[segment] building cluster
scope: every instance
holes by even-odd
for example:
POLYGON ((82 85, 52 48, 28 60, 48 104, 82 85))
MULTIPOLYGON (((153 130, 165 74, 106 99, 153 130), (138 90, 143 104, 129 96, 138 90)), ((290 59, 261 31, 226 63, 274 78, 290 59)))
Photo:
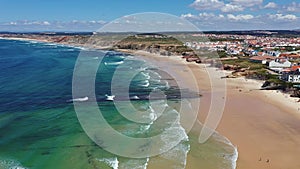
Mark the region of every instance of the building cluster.
POLYGON ((300 83, 300 37, 289 38, 285 37, 263 36, 241 35, 228 35, 203 34, 199 35, 192 35, 196 37, 199 37, 200 41, 194 41, 186 42, 185 45, 194 49, 199 50, 205 50, 212 51, 225 52, 228 57, 238 56, 243 57, 247 57, 253 62, 260 63, 265 65, 272 71, 279 74, 281 79, 289 82, 296 83, 300 83))

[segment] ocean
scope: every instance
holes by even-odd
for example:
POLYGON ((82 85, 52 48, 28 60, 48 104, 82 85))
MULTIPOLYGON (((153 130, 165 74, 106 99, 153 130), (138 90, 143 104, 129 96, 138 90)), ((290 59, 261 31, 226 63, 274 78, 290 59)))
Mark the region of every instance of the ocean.
POLYGON ((154 65, 134 56, 113 51, 101 51, 54 44, 29 41, 12 40, 0 39, 0 169, 98 169, 147 169, 164 168, 181 169, 185 168, 202 169, 234 169, 237 156, 237 149, 226 138, 216 133, 204 144, 198 144, 198 138, 202 125, 197 122, 189 133, 184 130, 180 123, 180 116, 178 112, 179 97, 178 90, 169 83, 169 79, 164 77, 154 65), (112 129, 121 134, 134 139, 152 137, 165 133, 158 141, 168 145, 180 138, 179 142, 170 149, 163 151, 159 144, 150 144, 150 149, 146 145, 147 151, 158 150, 164 152, 154 156, 146 155, 139 158, 122 155, 131 153, 136 146, 124 141, 118 144, 124 144, 126 148, 113 144, 119 141, 109 137, 112 129), (94 83, 95 89, 94 98, 87 95, 76 97, 72 96, 73 73, 76 63, 88 65, 100 60, 94 83), (84 106, 85 111, 94 111, 89 109, 92 102, 96 102, 102 115, 106 122, 97 124, 90 122, 90 126, 105 132, 101 135, 106 142, 101 147, 82 125, 82 121, 89 120, 93 121, 93 117, 87 114, 82 117, 75 111, 74 106, 77 103, 84 106), (127 89, 129 93, 116 92, 117 94, 112 93, 112 82, 117 69, 120 76, 115 80, 117 87, 121 88, 128 83, 127 79, 132 76, 132 72, 138 71, 130 82, 127 89), (150 104, 149 96, 153 90, 165 91, 166 95, 160 95, 150 104), (140 115, 130 115, 133 111, 133 106, 135 110, 143 110, 144 114, 140 115), (164 108, 163 113, 157 113, 152 104, 164 108), (87 55, 77 62, 78 56, 82 51, 87 55), (118 149, 118 154, 111 151, 115 147, 122 147, 122 151, 118 149), (119 109, 114 105, 115 100, 120 101, 119 109), (132 107, 125 102, 129 96, 132 107), (119 113, 121 107, 123 114, 119 113))

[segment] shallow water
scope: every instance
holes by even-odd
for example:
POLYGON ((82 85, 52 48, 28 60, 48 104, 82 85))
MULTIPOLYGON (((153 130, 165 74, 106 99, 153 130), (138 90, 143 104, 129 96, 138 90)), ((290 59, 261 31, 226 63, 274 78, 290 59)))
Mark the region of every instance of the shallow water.
MULTIPOLYGON (((191 132, 187 134, 178 122, 179 116, 177 112, 178 100, 170 99, 165 103, 160 96, 155 99, 154 106, 149 103, 149 95, 153 89, 168 91, 167 98, 171 98, 178 95, 177 90, 168 86, 168 81, 164 80, 157 71, 144 61, 120 53, 110 52, 106 55, 100 54, 95 51, 87 51, 84 59, 80 60, 80 64, 89 65, 99 59, 103 59, 98 70, 95 85, 95 98, 104 118, 113 129, 125 135, 136 138, 143 138, 158 135, 165 131, 170 131, 161 138, 161 142, 170 142, 179 137, 184 138, 176 147, 160 155, 153 157, 136 159, 117 156, 104 150, 94 143, 86 134, 79 122, 72 101, 86 104, 90 103, 92 97, 86 93, 80 97, 72 98, 72 79, 74 66, 81 49, 78 49, 64 46, 50 45, 43 43, 31 43, 27 41, 0 40, 0 125, 0 168, 8 169, 13 168, 43 169, 62 168, 104 168, 136 169, 143 168, 215 168, 234 168, 236 156, 235 149, 226 138, 216 134, 204 144, 199 144, 197 140, 201 128, 201 124, 196 124, 191 132), (125 118, 115 107, 112 100, 119 100, 123 112, 127 112, 128 118, 131 110, 127 105, 126 99, 128 94, 135 109, 140 110, 149 110, 141 115, 131 117, 137 120, 144 121, 148 123, 136 123, 125 118), (112 98, 111 87, 112 75, 118 70, 120 77, 116 85, 121 92, 128 78, 133 70, 141 71, 130 81, 129 94, 119 92, 112 98), (151 107, 168 107, 160 114, 151 107)), ((99 124, 102 130, 106 130, 104 124, 99 124)), ((87 74, 81 74, 83 79, 87 77, 87 74)), ((83 116, 88 120, 91 116, 83 116)), ((153 149, 160 149, 154 145, 153 149)), ((133 150, 125 149, 124 152, 133 150)))

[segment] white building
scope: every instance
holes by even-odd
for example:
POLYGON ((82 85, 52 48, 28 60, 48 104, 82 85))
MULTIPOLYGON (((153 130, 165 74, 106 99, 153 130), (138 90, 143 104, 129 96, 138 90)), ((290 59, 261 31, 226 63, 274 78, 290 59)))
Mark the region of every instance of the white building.
POLYGON ((282 70, 286 68, 290 68, 292 65, 292 63, 285 59, 276 59, 274 60, 273 60, 269 62, 269 67, 268 65, 269 69, 270 69, 277 72, 281 72, 282 70))
POLYGON ((281 79, 287 81, 287 82, 296 83, 300 83, 300 66, 293 66, 293 67, 288 69, 284 69, 282 72, 281 79))

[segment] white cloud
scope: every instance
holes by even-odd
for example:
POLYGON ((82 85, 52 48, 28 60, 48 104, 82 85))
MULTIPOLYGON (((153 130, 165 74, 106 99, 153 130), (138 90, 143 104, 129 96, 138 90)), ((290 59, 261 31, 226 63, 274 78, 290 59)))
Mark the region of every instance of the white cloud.
POLYGON ((43 26, 51 25, 50 22, 46 21, 31 21, 23 20, 25 21, 21 21, 15 22, 19 25, 45 25, 43 26))
POLYGON ((0 31, 43 31, 47 30, 60 31, 93 31, 97 30, 103 26, 106 22, 101 20, 99 21, 80 21, 76 20, 70 21, 37 21, 21 20, 21 21, 1 22, 0 25, 0 31))
POLYGON ((6 23, 6 25, 17 25, 17 22, 8 22, 10 23, 6 23))
POLYGON ((269 2, 268 4, 263 7, 266 8, 272 9, 277 8, 277 4, 273 2, 269 2))
POLYGON ((45 21, 41 23, 44 25, 49 25, 51 24, 47 21, 45 21))
POLYGON ((213 13, 210 13, 205 12, 201 13, 197 14, 199 15, 194 15, 190 13, 181 15, 181 17, 187 19, 202 20, 218 20, 225 19, 225 16, 221 14, 217 15, 213 13))
MULTIPOLYGON (((190 6, 195 9, 198 10, 220 10, 220 11, 225 13, 234 12, 244 11, 245 8, 253 7, 257 6, 261 6, 263 2, 263 0, 195 0, 190 6)), ((267 6, 274 5, 272 3, 267 6)))
POLYGON ((204 17, 206 18, 209 17, 207 18, 212 17, 210 18, 215 17, 215 14, 213 13, 209 13, 203 12, 205 13, 199 13, 199 17, 204 17))
POLYGON ((289 12, 300 12, 300 3, 292 2, 292 3, 284 7, 285 10, 289 12))
POLYGON ((245 9, 243 7, 238 5, 227 4, 221 8, 221 11, 224 12, 233 12, 242 11, 245 9))
POLYGON ((228 14, 227 17, 229 20, 240 21, 250 20, 254 18, 254 16, 249 14, 244 15, 242 14, 238 15, 228 14))
POLYGON ((295 15, 289 14, 285 15, 281 14, 276 14, 272 15, 269 15, 269 18, 275 20, 282 20, 291 21, 296 20, 299 18, 295 15))
POLYGON ((185 18, 193 23, 198 26, 200 30, 259 30, 257 29, 266 30, 270 30, 274 29, 281 30, 291 30, 295 29, 300 28, 300 17, 296 15, 288 14, 272 14, 274 15, 268 14, 255 15, 247 14, 226 14, 228 15, 204 12, 197 15, 195 14, 184 14, 185 18))
POLYGON ((250 7, 258 5, 261 5, 263 2, 263 0, 231 0, 231 3, 235 5, 239 5, 245 7, 250 7))
POLYGON ((216 15, 213 13, 208 13, 205 12, 201 13, 197 14, 199 15, 194 15, 190 13, 181 15, 182 18, 193 20, 204 21, 210 21, 223 19, 225 18, 224 15, 216 15))
POLYGON ((222 2, 218 0, 195 0, 190 6, 198 10, 209 10, 220 9, 223 5, 224 7, 224 2, 222 2))
POLYGON ((213 13, 209 13, 203 12, 205 13, 199 13, 199 15, 195 15, 191 14, 190 13, 181 15, 181 17, 182 17, 186 19, 190 19, 199 20, 204 21, 202 20, 215 21, 222 21, 226 22, 230 20, 239 21, 245 21, 250 20, 256 18, 252 15, 248 14, 242 15, 244 14, 235 15, 231 14, 227 14, 227 16, 225 16, 221 14, 217 15, 213 13))
POLYGON ((108 22, 101 20, 97 21, 96 22, 96 23, 101 24, 106 24, 108 22))
POLYGON ((181 17, 184 18, 196 18, 196 16, 190 13, 186 14, 182 14, 181 17))
POLYGON ((219 18, 225 18, 225 16, 221 14, 220 13, 219 18))

